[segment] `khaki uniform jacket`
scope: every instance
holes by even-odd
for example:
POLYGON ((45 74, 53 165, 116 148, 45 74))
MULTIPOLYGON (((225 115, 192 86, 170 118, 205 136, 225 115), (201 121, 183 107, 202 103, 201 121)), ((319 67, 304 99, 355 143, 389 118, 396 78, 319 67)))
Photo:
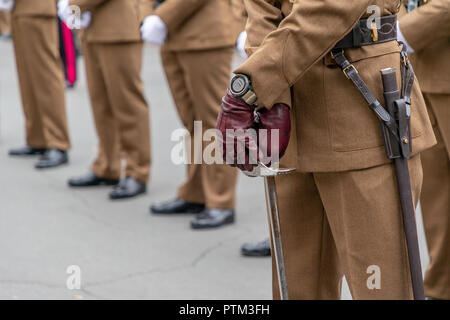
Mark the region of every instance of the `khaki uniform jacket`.
POLYGON ((441 94, 450 94, 450 0, 434 0, 403 16, 400 20, 400 26, 403 34, 408 43, 416 51, 412 56, 415 69, 418 78, 423 92, 441 94))
MULTIPOLYGON (((312 172, 341 171, 367 168, 390 162, 386 156, 378 118, 369 108, 362 96, 331 59, 330 51, 338 41, 351 31, 359 19, 371 17, 373 11, 368 10, 369 6, 376 6, 381 9, 381 15, 397 14, 402 3, 398 0, 246 0, 245 4, 249 18, 246 27, 248 35, 247 44, 249 59, 234 72, 250 75, 260 105, 270 108, 277 102, 283 102, 292 106, 291 117, 293 121, 292 137, 289 149, 293 162, 289 165, 295 165, 299 170, 312 172)), ((345 54, 358 70, 361 76, 381 103, 384 103, 381 79, 379 70, 388 67, 396 67, 400 82, 400 48, 396 40, 384 43, 346 50, 345 54)), ((412 94, 412 119, 413 153, 417 153, 432 146, 436 142, 418 83, 415 83, 412 94)))
POLYGON ((15 0, 15 5, 13 11, 13 15, 18 16, 57 16, 57 4, 58 0, 15 0))
POLYGON ((151 12, 151 7, 148 0, 71 0, 69 4, 79 6, 82 12, 89 11, 92 13, 92 20, 91 24, 87 29, 83 30, 83 39, 88 42, 132 42, 141 41, 140 26, 143 18, 151 12))
MULTIPOLYGON (((242 0, 165 0, 161 5, 157 7, 153 14, 158 15, 166 24, 169 32, 167 42, 163 48, 171 51, 202 50, 233 46, 235 45, 239 33, 244 30, 245 18, 243 14, 244 9, 242 0)), ((155 4, 155 0, 150 1, 155 4)))

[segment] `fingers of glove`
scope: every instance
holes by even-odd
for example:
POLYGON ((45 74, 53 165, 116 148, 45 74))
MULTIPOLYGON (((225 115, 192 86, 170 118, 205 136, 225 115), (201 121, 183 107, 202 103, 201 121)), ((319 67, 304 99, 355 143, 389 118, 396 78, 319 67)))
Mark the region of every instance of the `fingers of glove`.
POLYGON ((250 160, 250 156, 248 152, 246 152, 244 156, 245 156, 245 160, 244 163, 238 163, 237 166, 240 170, 245 171, 252 171, 256 163, 254 165, 250 160))
POLYGON ((80 25, 82 29, 88 28, 91 22, 92 16, 92 15, 90 11, 85 11, 87 12, 82 13, 80 21, 80 25))
POLYGON ((152 15, 145 18, 142 25, 140 29, 141 31, 142 37, 145 41, 159 45, 162 45, 165 41, 167 37, 168 31, 166 26, 164 22, 156 15, 152 15))
POLYGON ((232 95, 229 89, 227 89, 226 94, 223 98, 222 101, 222 108, 227 112, 234 112, 239 110, 245 112, 247 112, 253 114, 253 112, 255 108, 254 107, 247 104, 242 100, 237 98, 232 95))
POLYGON ((259 112, 260 128, 268 130, 267 131, 265 139, 260 139, 260 148, 265 151, 267 156, 272 158, 277 155, 272 153, 278 153, 278 158, 280 158, 284 155, 289 143, 291 127, 290 114, 290 110, 288 106, 284 104, 275 104, 270 110, 264 109, 259 112), (272 139, 278 140, 273 142, 272 139))
POLYGON ((240 166, 248 169, 252 167, 257 164, 258 156, 258 148, 256 132, 254 134, 248 135, 237 135, 235 142, 234 161, 240 166))
POLYGON ((216 128, 222 133, 222 139, 218 141, 222 143, 223 158, 227 164, 236 165, 245 169, 253 168, 250 164, 251 161, 257 162, 257 135, 255 130, 253 130, 254 122, 254 107, 248 105, 243 101, 232 96, 228 89, 226 94, 223 98, 221 108, 216 125, 216 128))
POLYGON ((256 166, 252 165, 240 165, 236 166, 242 171, 247 171, 249 172, 254 170, 252 169, 256 166))

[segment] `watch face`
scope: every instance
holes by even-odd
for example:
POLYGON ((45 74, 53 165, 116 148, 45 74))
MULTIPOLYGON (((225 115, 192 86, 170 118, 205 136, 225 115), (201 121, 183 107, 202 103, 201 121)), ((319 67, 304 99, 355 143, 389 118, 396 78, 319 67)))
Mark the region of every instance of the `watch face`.
POLYGON ((244 79, 242 78, 238 78, 233 81, 232 88, 234 92, 240 92, 244 90, 245 88, 245 84, 246 84, 244 79))
POLYGON ((249 86, 247 79, 243 76, 239 75, 236 75, 233 79, 231 83, 231 90, 234 95, 241 95, 245 94, 249 86))

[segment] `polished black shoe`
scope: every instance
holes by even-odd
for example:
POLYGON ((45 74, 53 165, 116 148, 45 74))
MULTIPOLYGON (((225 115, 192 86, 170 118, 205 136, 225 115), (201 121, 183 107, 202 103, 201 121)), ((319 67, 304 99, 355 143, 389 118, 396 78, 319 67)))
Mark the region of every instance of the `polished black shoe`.
POLYGON ((48 149, 41 157, 35 165, 36 170, 37 169, 44 169, 57 167, 62 165, 68 163, 68 155, 66 151, 55 149, 48 149))
POLYGON ((205 205, 196 203, 187 202, 181 199, 177 198, 176 199, 152 205, 150 208, 151 213, 158 214, 171 214, 192 213, 199 213, 205 209, 205 205))
POLYGON ((241 251, 242 255, 246 256, 255 257, 267 257, 271 256, 271 253, 270 240, 268 239, 265 240, 257 243, 247 243, 242 246, 241 251))
POLYGON ((146 184, 138 181, 129 176, 124 179, 120 181, 113 191, 109 194, 109 198, 112 200, 124 199, 138 196, 138 195, 146 193, 146 184))
POLYGON ((46 151, 46 149, 42 148, 34 148, 27 146, 23 146, 25 147, 15 148, 10 150, 9 153, 10 156, 28 156, 43 155, 46 151))
POLYGON ((68 180, 68 185, 72 187, 84 187, 97 186, 104 185, 109 186, 116 185, 120 182, 119 181, 118 179, 110 179, 102 178, 97 176, 91 171, 88 172, 88 173, 83 176, 75 178, 72 178, 68 180))
POLYGON ((224 225, 233 223, 235 214, 234 210, 208 208, 199 213, 197 217, 191 221, 191 229, 205 229, 216 228, 224 225))

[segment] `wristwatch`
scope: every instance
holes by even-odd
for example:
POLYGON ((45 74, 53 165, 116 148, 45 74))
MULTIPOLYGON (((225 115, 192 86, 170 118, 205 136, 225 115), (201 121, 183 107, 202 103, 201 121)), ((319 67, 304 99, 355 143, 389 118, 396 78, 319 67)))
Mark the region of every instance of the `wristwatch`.
POLYGON ((235 74, 231 80, 230 85, 230 89, 231 93, 234 97, 242 100, 249 105, 257 105, 257 97, 251 85, 251 80, 247 75, 243 74, 235 74))

